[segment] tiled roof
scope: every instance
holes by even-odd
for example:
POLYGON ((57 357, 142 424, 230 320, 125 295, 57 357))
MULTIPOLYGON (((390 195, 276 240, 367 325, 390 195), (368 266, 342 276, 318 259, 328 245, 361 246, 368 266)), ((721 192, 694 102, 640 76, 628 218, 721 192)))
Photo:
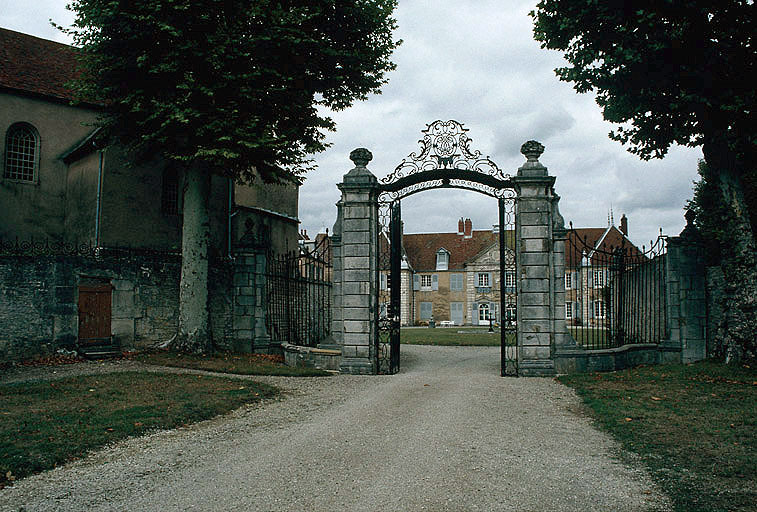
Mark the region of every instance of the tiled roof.
POLYGON ((569 232, 565 247, 566 257, 566 267, 579 267, 584 250, 589 256, 592 248, 599 252, 593 254, 593 263, 600 264, 606 264, 610 253, 615 249, 621 246, 626 247, 626 254, 636 257, 641 256, 642 252, 625 237, 616 226, 608 228, 576 228, 569 232))
POLYGON ((10 30, 0 27, 0 88, 8 89, 55 98, 61 100, 74 100, 74 93, 64 84, 77 76, 77 62, 74 47, 10 30))
MULTIPOLYGON (((498 234, 488 230, 473 231, 473 237, 468 239, 456 233, 431 233, 403 234, 404 250, 413 269, 418 273, 436 270, 436 254, 439 249, 444 248, 450 253, 449 270, 462 270, 464 266, 485 250, 498 241, 498 234)), ((641 251, 622 235, 616 226, 609 228, 577 228, 569 232, 566 250, 566 267, 577 267, 581 260, 581 248, 598 249, 601 253, 596 253, 595 263, 602 264, 607 260, 607 254, 624 243, 628 254, 635 256, 641 255, 641 251)), ((506 231, 507 245, 513 247, 514 231, 506 231)))
POLYGON ((473 230, 471 238, 466 238, 462 235, 455 233, 431 233, 403 234, 403 243, 405 252, 413 268, 417 272, 436 270, 436 254, 439 249, 444 248, 450 253, 450 259, 448 267, 451 270, 462 270, 465 263, 498 240, 498 234, 488 230, 473 230))

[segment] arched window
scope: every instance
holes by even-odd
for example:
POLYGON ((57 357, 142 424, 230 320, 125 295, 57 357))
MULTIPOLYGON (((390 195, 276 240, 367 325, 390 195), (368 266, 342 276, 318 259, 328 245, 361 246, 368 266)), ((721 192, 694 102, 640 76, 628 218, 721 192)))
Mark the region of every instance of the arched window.
POLYGON ((506 305, 505 313, 506 311, 505 318, 508 323, 509 322, 515 322, 517 313, 516 306, 515 304, 510 303, 506 305))
POLYGON ((39 149, 39 138, 37 132, 34 127, 26 123, 16 123, 11 126, 6 133, 5 144, 5 157, 4 178, 21 181, 32 182, 36 182, 36 173, 39 149))
POLYGON ((489 305, 485 303, 481 303, 483 304, 479 304, 479 321, 480 323, 487 322, 490 320, 490 312, 489 305))

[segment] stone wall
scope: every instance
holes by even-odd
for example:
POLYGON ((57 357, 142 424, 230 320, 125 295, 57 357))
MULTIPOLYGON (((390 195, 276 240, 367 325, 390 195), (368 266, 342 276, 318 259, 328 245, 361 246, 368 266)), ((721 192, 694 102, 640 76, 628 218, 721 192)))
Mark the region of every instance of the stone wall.
POLYGON ((707 353, 709 357, 723 355, 725 351, 723 346, 720 345, 717 335, 721 323, 724 317, 724 313, 726 292, 726 283, 722 268, 719 266, 711 266, 706 268, 706 303, 708 319, 706 333, 707 353))
POLYGON ((687 237, 683 231, 682 236, 669 238, 666 269, 667 319, 669 338, 663 344, 664 346, 675 347, 681 350, 680 360, 685 363, 707 358, 706 343, 707 307, 705 296, 706 284, 703 246, 687 237))
MULTIPOLYGON (((176 332, 178 319, 178 294, 180 274, 180 262, 178 257, 167 255, 131 255, 122 257, 60 256, 0 256, 0 361, 14 361, 51 353, 61 348, 74 349, 78 335, 78 288, 80 284, 95 281, 111 283, 112 288, 111 332, 125 350, 138 349, 168 341, 176 332)), ((229 262, 217 262, 210 270, 209 306, 211 313, 211 328, 217 348, 234 349, 232 268, 229 262)))

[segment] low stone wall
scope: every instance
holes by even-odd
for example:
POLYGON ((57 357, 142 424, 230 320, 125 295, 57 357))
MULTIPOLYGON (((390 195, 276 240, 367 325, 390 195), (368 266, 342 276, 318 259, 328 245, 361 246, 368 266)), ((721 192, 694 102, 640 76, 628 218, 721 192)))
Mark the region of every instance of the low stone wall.
POLYGON ((615 348, 598 350, 570 349, 557 350, 554 357, 555 369, 558 374, 566 374, 620 370, 637 366, 681 361, 681 349, 673 349, 657 344, 633 344, 615 348))
POLYGON ((341 351, 299 346, 288 344, 282 344, 286 365, 294 367, 305 367, 333 371, 339 371, 341 360, 341 351))
MULTIPOLYGON (((61 256, 0 256, 0 361, 14 361, 52 353, 59 349, 74 350, 78 336, 78 290, 80 284, 95 281, 112 285, 111 333, 124 349, 142 348, 169 340, 176 333, 178 322, 178 303, 180 272, 179 257, 168 255, 130 255, 121 257, 61 256)), ((233 293, 231 264, 220 262, 210 269, 209 305, 211 313, 211 329, 218 348, 230 348, 233 337, 233 293)))

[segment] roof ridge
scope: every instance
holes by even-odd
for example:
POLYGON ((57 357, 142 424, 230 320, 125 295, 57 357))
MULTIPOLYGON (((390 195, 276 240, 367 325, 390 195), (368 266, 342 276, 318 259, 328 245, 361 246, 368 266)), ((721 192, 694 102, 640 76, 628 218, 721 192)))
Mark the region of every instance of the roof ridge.
POLYGON ((61 43, 61 42, 27 33, 3 27, 0 27, 0 31, 13 32, 11 33, 17 34, 24 37, 36 39, 50 43, 73 49, 78 49, 78 47, 65 43, 61 43))

